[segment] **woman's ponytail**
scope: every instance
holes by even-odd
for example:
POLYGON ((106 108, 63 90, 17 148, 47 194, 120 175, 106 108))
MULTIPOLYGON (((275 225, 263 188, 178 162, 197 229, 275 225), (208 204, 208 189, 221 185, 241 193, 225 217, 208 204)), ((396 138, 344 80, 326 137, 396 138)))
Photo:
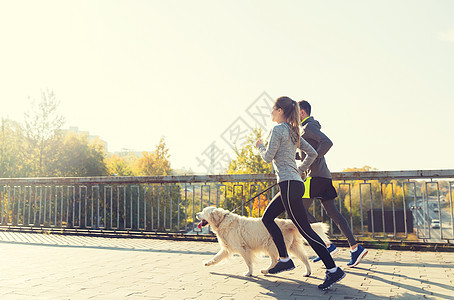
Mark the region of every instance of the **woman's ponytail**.
POLYGON ((299 106, 297 102, 292 100, 293 109, 289 119, 289 124, 292 130, 292 141, 296 143, 298 149, 300 146, 300 115, 299 106))
POLYGON ((277 99, 276 102, 277 107, 283 108, 285 118, 287 119, 287 122, 290 127, 291 131, 290 130, 290 135, 292 142, 296 144, 298 149, 300 145, 300 112, 298 103, 290 98, 285 96, 284 96, 277 99))

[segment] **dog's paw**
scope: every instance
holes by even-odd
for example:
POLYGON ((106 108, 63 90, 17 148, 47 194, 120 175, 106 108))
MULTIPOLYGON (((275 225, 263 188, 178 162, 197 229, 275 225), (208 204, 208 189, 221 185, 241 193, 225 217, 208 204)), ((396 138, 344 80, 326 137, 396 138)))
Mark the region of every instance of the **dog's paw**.
POLYGON ((305 277, 310 277, 311 273, 312 272, 306 272, 302 275, 305 277))
POLYGON ((263 269, 265 270, 261 270, 261 273, 265 275, 268 274, 268 269, 263 269))
POLYGON ((252 272, 248 271, 249 272, 244 273, 244 276, 248 276, 251 277, 252 276, 252 272))

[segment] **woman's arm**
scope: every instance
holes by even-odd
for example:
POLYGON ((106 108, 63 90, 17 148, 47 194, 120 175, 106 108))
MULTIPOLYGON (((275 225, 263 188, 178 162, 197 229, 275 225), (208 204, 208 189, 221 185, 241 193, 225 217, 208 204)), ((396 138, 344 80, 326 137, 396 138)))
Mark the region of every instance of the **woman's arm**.
POLYGON ((258 141, 257 144, 257 148, 262 158, 265 162, 270 163, 274 158, 280 146, 280 133, 277 128, 276 126, 272 129, 270 140, 267 149, 263 143, 264 142, 258 141))

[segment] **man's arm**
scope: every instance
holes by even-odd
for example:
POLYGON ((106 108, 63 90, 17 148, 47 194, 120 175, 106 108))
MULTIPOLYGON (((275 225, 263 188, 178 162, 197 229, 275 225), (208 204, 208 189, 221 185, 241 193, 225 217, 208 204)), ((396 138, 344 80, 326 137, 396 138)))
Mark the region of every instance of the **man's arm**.
POLYGON ((323 133, 317 128, 317 129, 309 127, 306 127, 306 129, 303 137, 307 140, 311 139, 316 141, 317 142, 319 146, 315 149, 318 154, 317 158, 320 158, 324 156, 329 150, 333 145, 332 141, 323 133))
POLYGON ((316 158, 317 157, 317 153, 313 147, 306 141, 302 138, 300 140, 300 150, 302 150, 297 153, 302 152, 302 155, 304 155, 304 160, 303 158, 301 164, 298 168, 299 173, 302 175, 307 171, 316 158))

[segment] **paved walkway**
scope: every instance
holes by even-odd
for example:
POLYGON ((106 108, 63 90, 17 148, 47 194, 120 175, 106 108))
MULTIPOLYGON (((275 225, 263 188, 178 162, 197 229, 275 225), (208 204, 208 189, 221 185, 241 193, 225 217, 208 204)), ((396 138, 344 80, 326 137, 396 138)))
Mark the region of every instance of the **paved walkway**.
MULTIPOLYGON (((18 233, 0 232, 0 299, 318 299, 379 299, 390 298, 413 299, 454 299, 454 253, 396 251, 371 249, 363 262, 354 269, 345 269, 348 276, 326 293, 316 287, 325 278, 321 263, 313 264, 312 276, 308 278, 302 277, 303 269, 302 264, 296 260, 297 266, 294 270, 276 275, 265 276, 258 273, 259 269, 267 265, 268 258, 258 257, 255 277, 243 277, 246 267, 240 256, 236 256, 216 266, 202 267, 202 261, 207 260, 219 250, 217 242, 171 241, 152 239, 122 239, 18 233)), ((334 257, 339 266, 345 266, 348 258, 348 250, 344 248, 334 257)))

